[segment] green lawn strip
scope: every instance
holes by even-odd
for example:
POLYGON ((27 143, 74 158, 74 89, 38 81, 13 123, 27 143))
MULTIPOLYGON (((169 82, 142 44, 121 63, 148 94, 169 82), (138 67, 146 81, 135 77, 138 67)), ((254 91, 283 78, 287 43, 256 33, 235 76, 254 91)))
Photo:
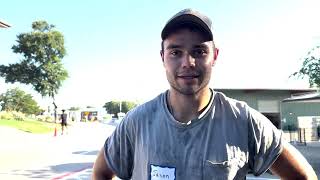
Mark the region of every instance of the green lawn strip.
POLYGON ((23 120, 25 121, 10 120, 0 119, 0 126, 7 126, 12 127, 18 129, 22 131, 33 133, 41 134, 46 133, 53 132, 54 128, 55 128, 56 124, 52 123, 44 122, 33 120, 23 120))

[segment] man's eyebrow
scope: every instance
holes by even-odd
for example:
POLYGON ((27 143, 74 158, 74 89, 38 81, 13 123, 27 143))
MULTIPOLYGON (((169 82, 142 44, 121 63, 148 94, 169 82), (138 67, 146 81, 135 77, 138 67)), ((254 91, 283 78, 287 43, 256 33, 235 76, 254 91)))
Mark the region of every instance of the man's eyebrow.
MULTIPOLYGON (((168 49, 166 50, 171 49, 181 48, 184 46, 180 45, 174 44, 170 44, 164 49, 168 49)), ((208 49, 209 48, 208 45, 204 44, 197 44, 193 46, 193 48, 197 48, 208 49)))
POLYGON ((181 45, 171 44, 167 46, 166 49, 170 49, 181 48, 182 46, 181 45))
POLYGON ((193 46, 193 48, 201 48, 208 49, 209 48, 208 45, 204 44, 201 44, 193 46))

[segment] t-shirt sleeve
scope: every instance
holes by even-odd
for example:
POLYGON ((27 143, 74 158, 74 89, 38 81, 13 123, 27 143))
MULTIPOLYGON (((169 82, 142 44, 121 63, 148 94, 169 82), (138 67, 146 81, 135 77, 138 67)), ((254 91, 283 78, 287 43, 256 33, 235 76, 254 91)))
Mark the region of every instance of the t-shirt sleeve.
POLYGON ((119 178, 124 179, 130 179, 132 175, 133 165, 133 155, 134 151, 133 146, 132 135, 133 128, 127 117, 126 116, 116 128, 112 135, 109 137, 107 139, 104 146, 105 150, 105 159, 108 166, 119 178))
POLYGON ((271 121, 264 116, 259 112, 249 107, 248 115, 249 121, 248 133, 249 143, 249 165, 254 175, 258 176, 268 170, 273 163, 275 161, 282 151, 283 146, 282 143, 283 143, 282 132, 275 127, 271 122, 271 121))

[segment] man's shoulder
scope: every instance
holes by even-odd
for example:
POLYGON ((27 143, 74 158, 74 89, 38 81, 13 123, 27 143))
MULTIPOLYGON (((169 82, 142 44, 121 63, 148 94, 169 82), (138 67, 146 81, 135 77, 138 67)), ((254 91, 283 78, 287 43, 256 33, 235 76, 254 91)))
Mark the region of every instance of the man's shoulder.
POLYGON ((219 92, 216 92, 214 99, 215 102, 214 103, 217 109, 218 107, 219 109, 218 113, 219 112, 223 112, 228 114, 228 116, 234 116, 236 120, 237 119, 246 119, 248 118, 248 114, 250 110, 250 109, 246 102, 235 99, 232 98, 227 96, 223 93, 219 92))
POLYGON ((127 113, 128 118, 134 118, 144 116, 151 114, 153 114, 162 109, 161 107, 162 105, 162 99, 164 95, 165 97, 165 93, 161 93, 156 97, 155 98, 144 103, 136 107, 127 113))
POLYGON ((243 101, 239 100, 229 97, 223 93, 221 92, 215 91, 215 100, 219 101, 220 103, 227 104, 234 106, 241 107, 247 106, 247 103, 243 101))

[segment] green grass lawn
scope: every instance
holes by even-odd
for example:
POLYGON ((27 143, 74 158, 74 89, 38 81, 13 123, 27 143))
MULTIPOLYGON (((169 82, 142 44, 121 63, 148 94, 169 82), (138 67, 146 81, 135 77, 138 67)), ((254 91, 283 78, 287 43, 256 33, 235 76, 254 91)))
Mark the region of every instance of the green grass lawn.
POLYGON ((12 120, 8 120, 0 119, 0 126, 7 126, 15 128, 26 132, 42 134, 42 133, 46 133, 53 132, 56 125, 59 125, 57 124, 51 123, 38 121, 34 120, 26 120, 22 121, 12 120))

